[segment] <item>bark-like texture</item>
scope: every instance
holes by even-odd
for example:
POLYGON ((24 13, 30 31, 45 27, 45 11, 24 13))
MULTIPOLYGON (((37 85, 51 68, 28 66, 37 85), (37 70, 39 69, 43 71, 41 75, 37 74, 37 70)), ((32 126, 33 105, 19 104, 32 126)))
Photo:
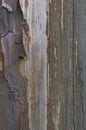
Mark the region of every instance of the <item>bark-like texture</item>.
POLYGON ((27 22, 23 19, 23 15, 19 5, 19 1, 13 0, 15 1, 8 0, 6 1, 0 1, 0 48, 0 54, 2 54, 3 64, 3 68, 0 73, 0 97, 1 95, 0 102, 0 115, 2 115, 0 119, 0 129, 3 130, 7 129, 12 130, 28 130, 29 125, 28 116, 28 112, 27 93, 27 78, 22 76, 19 70, 19 58, 22 58, 22 60, 25 56, 25 52, 23 44, 23 30, 25 33, 29 30, 28 28, 26 29, 27 24, 24 22, 27 22), (10 12, 8 8, 12 9, 10 10, 10 12), (6 125, 3 124, 5 123, 6 125), (23 21, 23 25, 22 23, 23 21))

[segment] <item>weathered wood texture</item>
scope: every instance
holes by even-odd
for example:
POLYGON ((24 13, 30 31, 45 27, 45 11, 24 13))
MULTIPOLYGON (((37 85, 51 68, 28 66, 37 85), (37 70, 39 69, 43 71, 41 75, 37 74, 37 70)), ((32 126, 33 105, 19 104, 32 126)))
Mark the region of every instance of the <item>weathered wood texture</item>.
MULTIPOLYGON (((86 102, 85 90, 86 90, 85 84, 86 80, 85 75, 85 71, 86 67, 85 62, 85 47, 86 49, 85 42, 86 40, 85 35, 86 31, 85 27, 86 21, 85 15, 86 11, 86 4, 85 0, 49 0, 51 1, 45 0, 41 1, 29 0, 29 5, 26 10, 24 2, 22 3, 24 15, 28 22, 30 29, 31 41, 29 47, 29 54, 28 51, 28 46, 26 43, 26 47, 28 55, 26 63, 21 64, 21 69, 23 74, 25 74, 28 78, 28 91, 29 113, 29 126, 30 130, 86 130, 86 108, 85 110, 86 102), (47 39, 48 41, 48 47, 47 44, 47 39)), ((22 0, 19 1, 23 2, 22 0)), ((26 41, 28 44, 27 40, 26 41)))
MULTIPOLYGON (((30 28, 30 34, 31 40, 27 35, 23 34, 24 43, 27 54, 27 58, 25 60, 21 59, 20 62, 20 72, 28 78, 28 93, 27 97, 28 101, 28 110, 29 126, 29 130, 86 130, 86 85, 85 87, 86 81, 86 50, 85 52, 86 46, 86 35, 85 37, 86 29, 86 1, 84 0, 28 0, 19 0, 23 14, 24 18, 27 19, 28 24, 30 28)), ((3 76, 1 75, 1 76, 3 80, 3 76)), ((2 127, 0 130, 3 130, 2 127)))
POLYGON ((75 112, 76 116, 75 121, 76 125, 75 128, 77 129, 81 129, 86 130, 86 58, 85 60, 86 56, 86 35, 85 37, 86 29, 86 1, 84 0, 75 0, 74 3, 74 21, 75 29, 74 27, 75 31, 74 29, 75 35, 75 40, 76 50, 75 52, 77 53, 77 57, 75 67, 76 67, 75 70, 76 74, 75 72, 75 83, 76 81, 75 88, 75 95, 76 93, 75 100, 76 100, 75 107, 75 112), (76 112, 77 110, 77 114, 76 112))
POLYGON ((48 130, 82 130, 80 129, 86 130, 86 106, 85 108, 86 97, 85 88, 86 90, 85 84, 86 80, 85 75, 85 58, 86 54, 85 52, 86 46, 85 44, 86 40, 85 36, 86 30, 85 26, 86 22, 85 14, 86 12, 86 2, 81 0, 52 0, 50 4, 49 17, 49 23, 50 23, 49 27, 50 27, 49 31, 50 37, 49 35, 48 54, 49 79, 48 102, 48 130), (83 99, 84 96, 84 101, 83 99))
POLYGON ((52 0, 50 4, 49 17, 50 15, 49 23, 50 21, 50 37, 48 47, 48 57, 49 75, 49 87, 48 112, 48 130, 67 130, 71 129, 70 130, 74 129, 73 115, 74 113, 73 94, 73 79, 73 61, 73 45, 74 47, 73 40, 73 0, 66 0, 65 2, 62 0, 52 0))
POLYGON ((0 118, 0 130, 16 130, 23 129, 28 130, 29 123, 28 118, 28 112, 27 93, 27 79, 20 74, 19 67, 19 57, 23 58, 25 55, 23 44, 22 33, 23 28, 22 27, 23 17, 19 4, 17 0, 10 0, 4 1, 0 0, 0 53, 2 57, 3 61, 3 67, 1 71, 0 72, 0 113, 1 117, 0 118), (9 8, 11 9, 9 12, 9 8))
MULTIPOLYGON (((25 64, 26 74, 28 78, 28 93, 29 111, 29 129, 32 130, 47 130, 47 39, 46 32, 47 14, 47 1, 45 0, 29 0, 26 9, 26 6, 23 0, 20 0, 20 1, 24 16, 27 20, 30 28, 30 32, 31 40, 29 46, 29 53, 28 50, 28 42, 25 47, 26 47, 27 51, 27 60, 25 64)), ((24 73, 24 64, 22 64, 21 67, 21 72, 24 73)))

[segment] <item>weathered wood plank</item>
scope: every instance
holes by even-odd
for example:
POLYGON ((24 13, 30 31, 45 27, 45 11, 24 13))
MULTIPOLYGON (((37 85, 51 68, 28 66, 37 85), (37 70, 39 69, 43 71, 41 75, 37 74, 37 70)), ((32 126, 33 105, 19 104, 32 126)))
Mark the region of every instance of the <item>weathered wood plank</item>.
POLYGON ((51 2, 50 0, 49 6, 50 4, 49 9, 49 22, 48 29, 49 27, 48 32, 48 123, 47 130, 55 130, 59 129, 60 118, 61 106, 60 91, 61 85, 62 87, 61 78, 61 43, 60 45, 61 41, 61 1, 59 0, 52 0, 51 2))
MULTIPOLYGON (((28 79, 28 92, 29 112, 29 126, 30 130, 47 130, 47 38, 46 33, 47 15, 47 1, 45 0, 29 0, 28 2, 27 11, 26 9, 24 1, 20 0, 23 12, 24 12, 24 17, 27 19, 30 29, 31 40, 29 48, 29 52, 27 58, 27 63, 25 63, 26 72, 27 71, 28 71, 26 75, 27 75, 28 79)), ((25 64, 22 64, 21 67, 23 66, 25 64)), ((28 47, 28 45, 25 46, 28 47)), ((22 71, 23 72, 24 68, 22 71)))
POLYGON ((85 37, 86 29, 86 1, 84 0, 75 0, 74 3, 74 16, 75 22, 74 20, 75 26, 75 32, 74 30, 75 38, 75 44, 76 48, 75 53, 77 54, 76 58, 76 62, 74 63, 75 67, 75 90, 74 88, 75 92, 75 129, 81 130, 81 129, 85 130, 86 128, 86 69, 85 71, 86 67, 86 59, 85 61, 86 53, 86 35, 85 37))
POLYGON ((74 118, 73 120, 74 112, 73 105, 74 105, 73 86, 73 62, 74 64, 73 57, 73 45, 74 47, 73 40, 73 0, 66 0, 65 2, 62 0, 63 1, 57 0, 52 0, 50 4, 49 17, 50 17, 49 21, 50 25, 50 37, 48 47, 48 57, 49 75, 49 88, 48 111, 48 129, 51 130, 57 130, 57 129, 61 130, 65 130, 74 129, 74 118))
POLYGON ((62 37, 61 42, 61 46, 62 50, 61 48, 62 55, 61 53, 62 57, 61 56, 62 60, 62 81, 63 83, 61 91, 63 91, 62 94, 62 103, 61 105, 62 109, 61 120, 60 124, 61 128, 59 129, 64 130, 74 129, 73 114, 74 114, 73 105, 73 77, 73 49, 74 44, 73 43, 73 0, 67 0, 64 2, 63 0, 63 28, 61 37, 62 37), (62 125, 62 122, 64 122, 64 125, 62 125), (65 112, 65 116, 64 118, 64 114, 65 112))

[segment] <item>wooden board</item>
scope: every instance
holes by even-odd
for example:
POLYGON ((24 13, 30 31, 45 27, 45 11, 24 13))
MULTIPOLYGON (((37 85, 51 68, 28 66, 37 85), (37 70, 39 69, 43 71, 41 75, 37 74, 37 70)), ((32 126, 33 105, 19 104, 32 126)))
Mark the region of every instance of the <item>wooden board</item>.
POLYGON ((49 0, 40 1, 29 0, 29 6, 27 11, 27 19, 30 26, 31 41, 30 46, 30 51, 28 55, 28 60, 25 67, 28 72, 27 74, 29 78, 29 83, 28 87, 29 92, 28 96, 29 106, 29 121, 31 130, 68 130, 85 130, 86 128, 85 124, 86 120, 85 99, 85 62, 85 22, 86 18, 85 17, 85 10, 86 12, 85 5, 85 0, 49 0), (48 39, 48 47, 47 45, 47 41, 48 39), (46 15, 46 10, 47 12, 47 18, 46 15), (46 38, 47 34, 47 40, 46 38))
MULTIPOLYGON (((86 81, 86 50, 85 52, 86 46, 86 35, 85 37, 86 29, 86 1, 84 0, 39 0, 19 0, 20 4, 23 14, 24 19, 26 19, 30 29, 29 34, 30 38, 23 33, 23 37, 24 45, 27 55, 26 59, 20 59, 20 71, 23 75, 27 77, 28 81, 27 97, 28 103, 28 112, 29 126, 29 130, 86 130, 86 85, 85 87, 86 81)), ((3 104, 9 106, 9 102, 7 100, 8 104, 3 104)), ((0 62, 0 68, 3 66, 0 62)), ((1 75, 2 79, 4 77, 1 75)))

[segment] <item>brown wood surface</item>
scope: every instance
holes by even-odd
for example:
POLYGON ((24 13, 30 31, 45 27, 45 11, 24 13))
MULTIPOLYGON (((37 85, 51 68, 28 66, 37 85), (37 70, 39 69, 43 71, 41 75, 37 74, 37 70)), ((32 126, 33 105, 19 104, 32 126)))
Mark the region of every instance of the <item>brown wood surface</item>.
MULTIPOLYGON (((21 9, 23 13, 23 17, 26 19, 29 26, 29 31, 27 36, 23 31, 23 39, 27 57, 19 60, 20 66, 20 73, 28 79, 28 87, 26 91, 26 97, 28 101, 28 113, 27 111, 29 122, 29 130, 86 130, 86 58, 86 35, 85 37, 86 29, 86 1, 84 0, 39 0, 19 0, 21 9)), ((21 130, 22 130, 25 123, 25 119, 22 114, 21 121, 21 130)), ((0 80, 0 89, 2 93, 1 85, 2 87, 2 80, 0 80)), ((10 107, 8 99, 6 99, 7 103, 6 105, 10 107)), ((4 80, 1 72, 0 78, 4 80)), ((3 66, 0 62, 0 69, 3 66)), ((0 129, 0 130, 4 130, 4 126, 0 129)), ((7 82, 3 81, 5 85, 6 87, 6 83, 7 82)), ((8 91, 5 87, 4 90, 8 91)), ((7 116, 4 113, 3 116, 7 116)), ((8 123, 5 124, 8 126, 8 123)), ((7 117, 6 120, 7 122, 7 117)))

